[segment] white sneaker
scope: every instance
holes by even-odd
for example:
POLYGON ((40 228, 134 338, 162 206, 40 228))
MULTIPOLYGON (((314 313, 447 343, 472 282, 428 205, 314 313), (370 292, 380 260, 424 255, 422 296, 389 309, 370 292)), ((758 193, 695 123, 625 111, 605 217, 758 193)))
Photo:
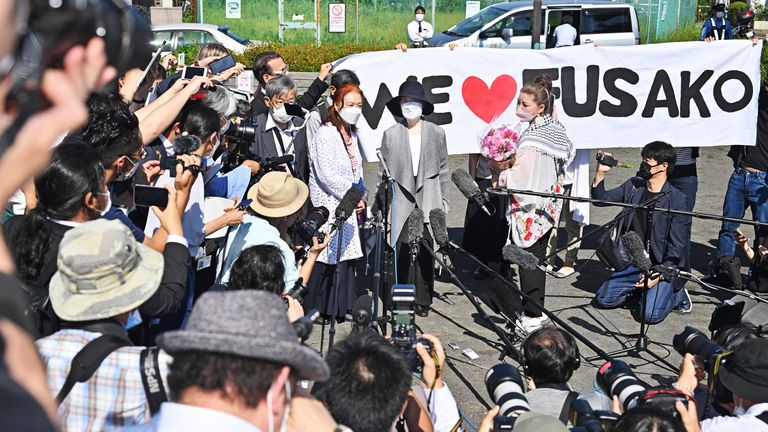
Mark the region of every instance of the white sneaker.
POLYGON ((542 322, 541 318, 533 318, 522 315, 517 319, 515 323, 516 327, 520 329, 529 334, 542 327, 542 322))
POLYGON ((556 273, 556 277, 561 278, 565 278, 571 275, 575 272, 574 268, 570 266, 563 266, 563 267, 559 269, 556 273))

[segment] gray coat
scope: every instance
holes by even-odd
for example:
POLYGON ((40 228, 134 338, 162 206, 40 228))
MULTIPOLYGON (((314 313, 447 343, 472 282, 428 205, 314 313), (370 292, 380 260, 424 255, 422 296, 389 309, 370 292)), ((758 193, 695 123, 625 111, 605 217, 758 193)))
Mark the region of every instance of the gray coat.
MULTIPOLYGON (((383 137, 381 151, 395 183, 395 205, 389 207, 389 221, 393 223, 398 237, 406 230, 406 222, 413 209, 417 206, 424 211, 425 221, 428 220, 429 212, 434 208, 441 208, 447 212, 449 203, 448 196, 449 179, 448 168, 448 154, 445 133, 441 127, 422 119, 421 142, 421 153, 419 161, 418 174, 414 178, 408 132, 405 120, 385 130, 383 137), (392 217, 395 210, 396 218, 392 217)), ((391 234, 388 238, 388 242, 392 247, 395 240, 391 234)), ((380 179, 384 168, 380 166, 379 173, 380 179)))

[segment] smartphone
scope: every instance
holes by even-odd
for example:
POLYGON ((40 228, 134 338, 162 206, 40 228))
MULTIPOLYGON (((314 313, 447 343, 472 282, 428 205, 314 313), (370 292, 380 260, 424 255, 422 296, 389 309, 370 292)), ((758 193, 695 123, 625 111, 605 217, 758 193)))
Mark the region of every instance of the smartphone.
POLYGON ((304 110, 303 109, 300 105, 296 104, 290 104, 286 103, 285 105, 286 113, 289 115, 296 116, 294 117, 304 118, 305 114, 304 110))
POLYGON ((181 79, 191 79, 196 76, 201 76, 206 77, 208 73, 208 68, 204 67, 189 66, 185 66, 182 72, 181 79))
POLYGON ((232 68, 236 66, 236 60, 230 55, 221 58, 209 64, 208 68, 211 73, 215 75, 232 68))
POLYGON ((247 200, 243 200, 238 206, 238 210, 243 211, 247 209, 250 205, 252 203, 252 199, 245 199, 247 200))
POLYGON ((145 207, 156 206, 160 208, 165 208, 168 204, 168 191, 164 188, 141 185, 134 185, 134 203, 136 206, 145 207))
POLYGON ((185 53, 181 52, 183 53, 179 53, 177 58, 178 64, 179 65, 185 65, 185 53))
POLYGON ((181 163, 183 167, 183 162, 175 157, 166 156, 161 159, 160 169, 164 170, 168 170, 171 177, 176 177, 176 165, 181 163))

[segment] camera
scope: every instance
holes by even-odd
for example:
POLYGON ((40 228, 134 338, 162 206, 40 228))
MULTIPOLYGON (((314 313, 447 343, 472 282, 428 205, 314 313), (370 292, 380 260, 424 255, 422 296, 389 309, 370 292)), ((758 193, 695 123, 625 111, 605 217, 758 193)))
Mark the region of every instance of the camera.
POLYGON ((675 407, 675 402, 680 401, 686 404, 691 399, 688 395, 672 387, 663 386, 651 387, 639 380, 634 374, 628 364, 619 360, 613 360, 603 365, 597 372, 597 382, 609 397, 617 396, 625 412, 637 406, 644 405, 660 408, 674 417, 679 419, 679 414, 675 407))
POLYGON ((608 411, 594 410, 586 400, 574 399, 571 405, 572 408, 570 420, 573 426, 572 431, 596 432, 611 431, 620 418, 618 414, 608 411))
POLYGON ((421 372, 423 368, 423 363, 415 348, 419 343, 426 347, 430 355, 433 351, 433 346, 428 340, 416 337, 415 316, 415 285, 404 284, 392 286, 392 314, 393 318, 392 331, 392 335, 389 341, 404 357, 413 372, 421 372))
MULTIPOLYGON (((308 293, 309 289, 304 285, 303 280, 300 276, 294 284, 294 286, 289 289, 285 294, 290 297, 291 297, 301 302, 308 293)), ((285 298, 286 308, 288 304, 288 299, 285 298)))
POLYGON ((713 342, 699 330, 690 326, 686 326, 684 330, 679 334, 673 337, 673 347, 679 354, 684 355, 688 353, 698 356, 703 360, 708 371, 714 371, 714 367, 719 360, 720 356, 726 352, 723 348, 713 342))
POLYGON ((116 68, 119 76, 131 68, 144 68, 151 58, 153 34, 148 23, 137 11, 120 0, 24 0, 15 3, 21 4, 28 13, 27 24, 14 53, 15 64, 12 70, 13 80, 7 101, 8 105, 18 107, 19 113, 16 120, 6 131, 0 140, 0 152, 10 145, 23 124, 31 115, 45 108, 47 104, 40 91, 40 84, 45 68, 63 68, 63 58, 72 47, 86 44, 96 35, 104 40, 108 64, 116 68))
POLYGON ((316 237, 321 244, 325 238, 325 234, 319 230, 327 221, 329 217, 329 212, 327 208, 322 206, 312 208, 304 219, 294 225, 294 231, 302 241, 307 248, 312 246, 312 241, 313 237, 316 237))
POLYGON ((606 155, 603 153, 597 153, 595 158, 598 163, 609 167, 613 167, 617 166, 618 162, 618 160, 611 156, 606 155))
POLYGON ((516 368, 508 364, 498 364, 487 371, 485 378, 486 388, 494 403, 500 406, 499 415, 494 418, 493 432, 497 431, 512 430, 518 416, 525 412, 530 411, 530 407, 524 394, 524 390, 522 378, 516 368))
POLYGON ((237 141, 250 144, 255 139, 257 128, 257 124, 251 119, 245 119, 239 124, 232 123, 226 131, 224 135, 237 141))

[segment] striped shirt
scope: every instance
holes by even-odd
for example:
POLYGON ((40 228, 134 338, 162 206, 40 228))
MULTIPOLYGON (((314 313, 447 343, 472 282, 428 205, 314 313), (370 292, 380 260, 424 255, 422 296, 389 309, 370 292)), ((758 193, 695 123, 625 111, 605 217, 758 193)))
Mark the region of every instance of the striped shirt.
POLYGON ((694 148, 692 147, 679 147, 675 148, 676 156, 677 154, 676 166, 692 165, 696 163, 696 159, 692 155, 694 148))
MULTIPOLYGON (((140 353, 145 347, 127 346, 118 349, 110 354, 87 382, 75 384, 70 393, 59 406, 58 413, 62 423, 62 431, 109 431, 118 429, 124 426, 144 423, 150 420, 149 406, 147 402, 140 372, 140 353)), ((79 351, 92 340, 96 339, 101 334, 78 329, 64 329, 36 342, 47 369, 48 381, 53 397, 57 396, 69 373, 72 360, 79 351)), ((169 357, 161 351, 159 365, 162 378, 167 376, 167 365, 169 357)))

